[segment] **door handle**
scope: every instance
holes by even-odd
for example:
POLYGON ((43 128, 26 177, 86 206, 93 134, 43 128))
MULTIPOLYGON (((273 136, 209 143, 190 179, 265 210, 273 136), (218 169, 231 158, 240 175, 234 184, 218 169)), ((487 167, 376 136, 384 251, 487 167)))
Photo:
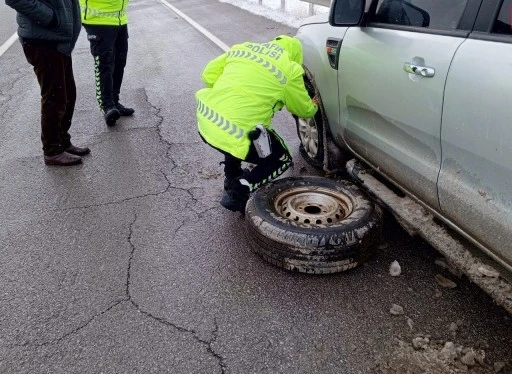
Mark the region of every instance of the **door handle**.
POLYGON ((408 73, 418 75, 424 77, 433 77, 435 74, 435 69, 429 67, 421 66, 406 62, 405 64, 404 62, 404 70, 408 73))

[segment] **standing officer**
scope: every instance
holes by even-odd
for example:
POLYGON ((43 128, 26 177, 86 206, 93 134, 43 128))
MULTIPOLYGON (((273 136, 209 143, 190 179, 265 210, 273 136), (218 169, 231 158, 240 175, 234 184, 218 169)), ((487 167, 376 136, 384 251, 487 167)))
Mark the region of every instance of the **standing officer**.
POLYGON ((6 4, 17 11, 18 33, 27 61, 32 65, 40 87, 41 99, 41 136, 45 164, 50 165, 66 166, 78 164, 82 162, 81 156, 86 155, 90 152, 89 148, 80 148, 71 144, 71 137, 69 133, 74 112, 76 97, 76 88, 73 72, 71 54, 73 50, 81 29, 79 4, 77 0, 5 0, 6 4))
POLYGON ((233 46, 225 53, 209 62, 203 71, 202 78, 207 87, 196 92, 198 129, 201 136, 205 142, 225 155, 224 168, 225 177, 224 186, 225 191, 220 205, 230 210, 244 213, 250 192, 282 174, 291 164, 291 156, 282 138, 271 127, 271 121, 275 113, 285 106, 288 111, 300 117, 309 118, 314 116, 318 108, 316 98, 310 98, 304 84, 302 63, 303 59, 302 46, 299 40, 282 34, 268 43, 259 43, 247 42, 233 46), (241 167, 242 160, 257 165, 250 171, 243 171, 241 167), (266 145, 270 152, 266 155, 262 150, 266 145), (270 141, 266 140, 262 135, 267 135, 270 141), (255 143, 264 146, 258 148, 255 143))
POLYGON ((118 102, 128 53, 128 22, 126 9, 128 4, 128 0, 80 0, 82 16, 82 23, 88 35, 92 56, 94 57, 97 101, 104 115, 105 122, 109 126, 115 125, 120 116, 129 116, 134 113, 134 109, 125 107, 118 102))

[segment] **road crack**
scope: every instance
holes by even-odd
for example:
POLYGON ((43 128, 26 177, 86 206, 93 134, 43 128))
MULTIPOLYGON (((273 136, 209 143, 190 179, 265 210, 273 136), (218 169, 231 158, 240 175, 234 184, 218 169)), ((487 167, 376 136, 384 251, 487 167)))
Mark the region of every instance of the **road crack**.
POLYGON ((175 163, 170 154, 172 143, 166 140, 162 133, 162 126, 164 122, 164 117, 160 114, 163 109, 155 105, 150 101, 148 92, 144 86, 143 91, 145 103, 152 108, 153 114, 157 119, 156 129, 158 137, 160 142, 166 145, 166 150, 165 157, 171 161, 175 166, 175 163))
MULTIPOLYGON (((219 327, 216 319, 214 317, 214 327, 211 333, 211 338, 207 340, 200 337, 198 331, 194 329, 188 328, 172 322, 162 317, 157 316, 146 310, 133 299, 131 292, 132 269, 133 263, 137 248, 134 243, 134 227, 137 221, 137 214, 135 213, 129 227, 127 241, 130 247, 130 253, 126 270, 125 297, 116 301, 102 311, 94 315, 76 328, 53 340, 36 344, 32 344, 28 342, 17 344, 9 345, 9 348, 30 346, 43 347, 58 344, 73 335, 79 332, 123 302, 128 302, 141 314, 165 326, 182 333, 190 335, 194 340, 202 345, 206 350, 218 363, 219 369, 221 374, 225 374, 227 366, 224 357, 215 350, 214 345, 218 338, 219 334, 219 327)), ((183 225, 183 222, 175 231, 177 232, 183 225)))
POLYGON ((126 299, 122 299, 117 301, 116 301, 111 305, 104 310, 94 315, 85 322, 74 329, 55 339, 48 341, 49 342, 35 343, 26 342, 19 344, 12 344, 7 346, 11 348, 30 346, 39 347, 43 347, 57 344, 61 342, 72 335, 77 333, 85 328, 89 325, 95 320, 99 318, 117 306, 126 301, 129 301, 126 299))
MULTIPOLYGON (((221 374, 225 374, 226 366, 225 359, 220 354, 215 351, 213 346, 218 337, 219 329, 216 319, 214 319, 214 328, 212 332, 212 338, 208 340, 203 339, 199 336, 197 331, 193 329, 187 328, 172 322, 162 317, 157 316, 143 309, 133 298, 131 294, 131 287, 132 265, 136 251, 136 247, 133 241, 134 230, 133 229, 137 219, 137 215, 135 214, 129 228, 129 234, 127 240, 131 247, 131 251, 128 263, 125 290, 126 298, 137 311, 143 315, 164 325, 178 331, 179 332, 191 335, 196 341, 204 346, 209 354, 217 360, 219 365, 221 374)), ((176 231, 184 225, 182 224, 176 231)))

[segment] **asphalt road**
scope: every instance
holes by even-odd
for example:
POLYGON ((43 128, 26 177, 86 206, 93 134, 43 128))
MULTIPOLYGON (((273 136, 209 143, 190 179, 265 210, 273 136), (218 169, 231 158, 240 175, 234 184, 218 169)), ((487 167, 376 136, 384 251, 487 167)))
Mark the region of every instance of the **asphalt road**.
MULTIPOLYGON (((39 137, 39 87, 17 41, 0 59, 0 324, 0 373, 368 373, 376 370, 376 363, 395 354, 400 339, 407 342, 419 335, 429 335, 431 340, 450 341, 463 346, 484 348, 489 364, 512 358, 512 319, 483 292, 463 278, 454 277, 434 264, 439 255, 421 240, 407 236, 391 217, 387 216, 384 245, 367 264, 346 273, 328 276, 309 276, 287 272, 266 263, 250 251, 243 218, 220 207, 222 179, 219 154, 202 143, 196 132, 194 92, 202 87, 200 73, 205 64, 223 50, 157 0, 133 0, 130 6, 130 52, 120 101, 137 109, 135 115, 108 129, 103 122, 94 97, 93 62, 83 30, 73 56, 78 99, 71 135, 75 145, 87 145, 93 150, 81 166, 69 168, 45 167, 39 137), (455 289, 441 289, 434 279, 439 272, 458 283, 455 289), (403 275, 392 278, 387 271, 392 260, 400 261, 403 275), (393 316, 389 311, 393 303, 403 306, 406 315, 393 316), (457 331, 449 331, 450 323, 457 323, 457 331)), ((228 45, 245 40, 264 41, 283 33, 294 34, 294 30, 223 3, 209 0, 168 1, 228 45)), ((300 157, 293 119, 284 112, 275 117, 275 126, 294 149, 295 167, 287 175, 316 174, 300 157)), ((0 2, 0 46, 15 32, 14 13, 0 2)))
POLYGON ((2 1, 0 4, 0 46, 11 36, 16 32, 15 12, 2 1))

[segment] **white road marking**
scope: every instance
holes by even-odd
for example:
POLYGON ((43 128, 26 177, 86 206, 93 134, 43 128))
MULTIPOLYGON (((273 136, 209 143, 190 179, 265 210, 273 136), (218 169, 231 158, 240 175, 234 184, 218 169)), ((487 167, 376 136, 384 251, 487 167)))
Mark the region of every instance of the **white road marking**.
POLYGON ((1 46, 0 47, 0 57, 13 45, 16 40, 18 40, 18 36, 17 33, 15 33, 1 46))
POLYGON ((214 35, 185 14, 175 7, 167 2, 166 0, 159 0, 161 3, 175 13, 191 25, 219 47, 224 51, 227 51, 230 47, 224 43, 214 35))

